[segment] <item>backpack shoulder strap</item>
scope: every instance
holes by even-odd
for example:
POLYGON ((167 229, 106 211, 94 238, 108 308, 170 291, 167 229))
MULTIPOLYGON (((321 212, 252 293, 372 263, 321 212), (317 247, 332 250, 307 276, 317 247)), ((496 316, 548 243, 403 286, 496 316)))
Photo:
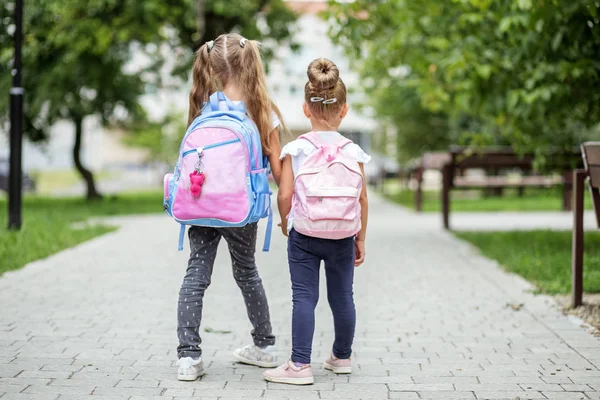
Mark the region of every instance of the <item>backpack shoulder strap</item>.
POLYGON ((319 138, 317 134, 313 132, 310 132, 305 134, 298 137, 298 139, 303 139, 309 142, 315 146, 317 148, 321 148, 325 146, 326 144, 319 138))
POLYGON ((210 96, 209 100, 209 104, 211 111, 235 111, 243 113, 246 113, 245 105, 241 102, 237 104, 233 102, 222 92, 215 92, 210 96))
POLYGON ((352 140, 349 139, 343 136, 342 135, 340 139, 336 144, 336 146, 340 149, 349 144, 353 143, 352 140))
POLYGON ((316 147, 321 148, 329 146, 334 146, 340 149, 347 145, 352 143, 352 141, 345 137, 340 134, 340 138, 337 142, 333 143, 327 143, 322 140, 315 132, 310 132, 299 137, 299 139, 304 139, 308 141, 316 147))
POLYGON ((182 251, 183 250, 183 246, 185 234, 186 227, 184 224, 180 224, 180 231, 178 245, 178 251, 182 251))
POLYGON ((273 217, 273 213, 271 201, 271 196, 269 196, 268 216, 268 220, 265 235, 265 239, 263 248, 263 252, 267 252, 270 250, 270 246, 272 233, 273 217))

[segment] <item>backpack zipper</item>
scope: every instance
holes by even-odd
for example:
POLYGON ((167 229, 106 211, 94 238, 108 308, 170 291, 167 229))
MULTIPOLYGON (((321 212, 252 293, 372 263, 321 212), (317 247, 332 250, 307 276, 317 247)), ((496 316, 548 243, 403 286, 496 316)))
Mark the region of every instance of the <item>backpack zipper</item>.
MULTIPOLYGON (((208 145, 204 147, 201 148, 204 150, 212 149, 214 148, 223 146, 239 142, 241 141, 240 138, 235 138, 237 139, 233 139, 226 141, 222 142, 208 145)), ((182 157, 184 157, 190 154, 197 152, 197 149, 190 149, 192 150, 188 150, 183 153, 182 157)))
MULTIPOLYGON (((202 152, 199 156, 199 161, 203 151, 239 142, 242 140, 238 137, 237 138, 228 140, 223 142, 212 144, 206 146, 201 148, 202 152)), ((175 181, 179 181, 181 172, 179 161, 176 167, 177 172, 174 174, 175 178, 175 181)), ((191 149, 186 151, 182 154, 181 159, 183 160, 184 157, 193 153, 198 153, 198 149, 191 149)))

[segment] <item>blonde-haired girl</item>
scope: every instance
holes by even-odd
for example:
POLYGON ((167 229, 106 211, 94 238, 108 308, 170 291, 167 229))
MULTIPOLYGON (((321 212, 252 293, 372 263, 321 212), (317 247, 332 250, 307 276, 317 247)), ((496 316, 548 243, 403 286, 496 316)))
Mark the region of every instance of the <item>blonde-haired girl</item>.
MULTIPOLYGON (((255 251, 257 236, 257 223, 236 228, 190 227, 189 238, 191 252, 186 274, 179 294, 178 311, 178 380, 193 381, 204 373, 201 348, 200 327, 204 293, 210 284, 213 267, 219 242, 222 236, 227 242, 232 261, 233 275, 242 293, 252 327, 253 344, 234 351, 234 357, 242 362, 263 367, 276 366, 275 337, 272 332, 269 309, 265 291, 255 263, 255 251)), ((189 102, 189 124, 204 111, 211 94, 220 90, 232 102, 243 102, 248 114, 259 130, 264 154, 268 156, 275 182, 279 183, 282 163, 279 159, 280 147, 278 128, 281 124, 280 114, 268 95, 258 42, 231 33, 222 35, 213 41, 207 42, 198 50, 193 69, 193 82, 189 102)))

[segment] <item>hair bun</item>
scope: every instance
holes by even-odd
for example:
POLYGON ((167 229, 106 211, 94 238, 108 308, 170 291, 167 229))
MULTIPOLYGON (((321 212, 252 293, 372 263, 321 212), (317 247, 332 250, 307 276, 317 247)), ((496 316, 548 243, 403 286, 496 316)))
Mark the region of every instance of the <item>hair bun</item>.
POLYGON ((319 58, 310 63, 307 72, 309 80, 313 87, 326 90, 335 88, 339 80, 339 71, 336 65, 331 60, 324 58, 319 58))

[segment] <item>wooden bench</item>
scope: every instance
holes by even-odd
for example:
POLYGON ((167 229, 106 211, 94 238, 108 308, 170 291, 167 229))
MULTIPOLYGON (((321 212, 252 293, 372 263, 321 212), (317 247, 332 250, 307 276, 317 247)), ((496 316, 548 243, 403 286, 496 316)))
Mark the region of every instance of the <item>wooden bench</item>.
POLYGON ((571 202, 572 182, 570 169, 565 167, 562 176, 548 176, 532 175, 534 168, 534 155, 521 156, 509 148, 487 149, 477 153, 470 152, 466 149, 456 147, 450 150, 450 159, 442 168, 443 181, 441 195, 443 224, 446 229, 450 229, 449 217, 450 211, 450 192, 454 190, 477 189, 495 189, 499 191, 506 188, 516 188, 522 194, 526 187, 547 188, 563 185, 563 209, 570 210, 571 202), (471 169, 481 169, 485 171, 494 173, 507 170, 519 170, 522 175, 515 178, 507 176, 487 176, 477 179, 459 176, 459 173, 471 169))
POLYGON ((450 156, 448 152, 429 152, 431 153, 426 153, 420 158, 410 162, 406 170, 405 180, 407 189, 409 187, 408 183, 412 179, 416 180, 417 186, 415 192, 415 196, 414 200, 415 204, 415 209, 418 213, 422 211, 423 197, 423 188, 422 188, 425 170, 436 170, 441 172, 443 168, 450 160, 450 156))
POLYGON ((600 229, 600 142, 587 142, 582 145, 582 153, 584 169, 579 169, 573 172, 574 190, 574 204, 573 211, 574 221, 572 237, 572 306, 577 307, 582 305, 583 295, 583 277, 584 233, 584 193, 585 183, 587 179, 591 196, 598 228, 600 229))

